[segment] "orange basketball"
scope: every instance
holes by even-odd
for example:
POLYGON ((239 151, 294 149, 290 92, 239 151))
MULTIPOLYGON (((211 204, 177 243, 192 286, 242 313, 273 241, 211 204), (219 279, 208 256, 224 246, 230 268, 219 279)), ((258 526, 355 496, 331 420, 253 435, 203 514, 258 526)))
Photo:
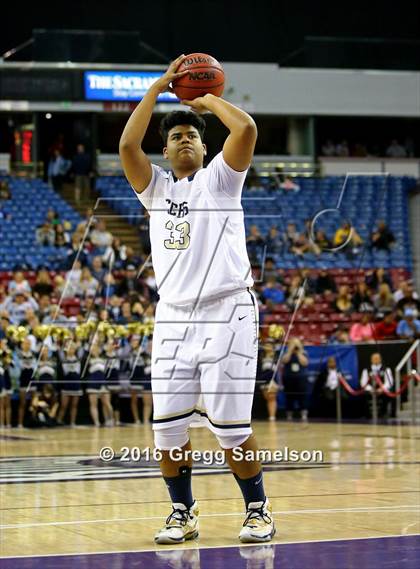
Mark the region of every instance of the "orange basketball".
POLYGON ((205 94, 210 93, 216 96, 221 96, 224 89, 224 72, 220 63, 210 55, 202 53, 195 53, 187 55, 177 70, 177 72, 188 70, 188 74, 173 82, 173 89, 178 98, 182 100, 192 100, 205 94))

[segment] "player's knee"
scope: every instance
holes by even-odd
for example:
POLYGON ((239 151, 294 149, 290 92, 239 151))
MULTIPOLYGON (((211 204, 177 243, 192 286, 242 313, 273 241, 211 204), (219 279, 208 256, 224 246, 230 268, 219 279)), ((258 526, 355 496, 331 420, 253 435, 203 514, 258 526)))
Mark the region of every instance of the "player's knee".
POLYGON ((252 434, 247 434, 245 435, 216 435, 218 442, 222 449, 226 450, 235 448, 241 446, 252 434))
POLYGON ((171 428, 155 430, 154 433, 154 438, 155 448, 162 450, 170 450, 176 448, 182 448, 189 441, 189 437, 188 433, 187 426, 179 426, 171 428))

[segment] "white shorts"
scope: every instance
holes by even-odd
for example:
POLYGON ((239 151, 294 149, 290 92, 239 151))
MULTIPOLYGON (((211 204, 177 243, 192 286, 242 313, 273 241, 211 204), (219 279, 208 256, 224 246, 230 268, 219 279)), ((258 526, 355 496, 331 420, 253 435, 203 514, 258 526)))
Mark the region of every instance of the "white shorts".
POLYGON ((242 435, 251 434, 251 414, 255 383, 258 348, 258 304, 253 292, 246 289, 218 299, 201 302, 191 314, 191 307, 179 307, 159 301, 156 310, 152 352, 152 385, 154 416, 153 421, 153 430, 166 429, 172 426, 189 425, 198 419, 217 435, 242 435))

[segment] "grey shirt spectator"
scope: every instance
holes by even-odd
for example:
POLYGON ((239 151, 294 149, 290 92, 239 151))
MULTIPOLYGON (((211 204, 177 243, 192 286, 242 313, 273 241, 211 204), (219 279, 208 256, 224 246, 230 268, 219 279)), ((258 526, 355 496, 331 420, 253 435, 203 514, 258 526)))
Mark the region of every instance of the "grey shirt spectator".
POLYGON ((407 153, 405 148, 400 144, 398 142, 395 138, 394 140, 392 140, 390 145, 387 149, 385 154, 389 157, 396 158, 402 158, 407 156, 407 153))
POLYGON ((18 325, 25 319, 26 312, 30 309, 37 311, 38 309, 38 304, 34 298, 24 293, 19 292, 13 296, 15 297, 10 296, 6 297, 6 298, 0 306, 0 312, 6 312, 8 313, 11 324, 18 325))
POLYGON ((47 246, 54 246, 55 242, 55 231, 51 226, 49 222, 43 222, 45 223, 36 230, 36 240, 37 244, 47 246))

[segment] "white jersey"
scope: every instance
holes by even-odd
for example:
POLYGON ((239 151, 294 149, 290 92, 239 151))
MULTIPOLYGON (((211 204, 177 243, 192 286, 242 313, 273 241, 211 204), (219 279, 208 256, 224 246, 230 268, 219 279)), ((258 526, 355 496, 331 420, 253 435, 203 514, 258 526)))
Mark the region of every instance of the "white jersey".
POLYGON ((164 302, 176 305, 194 304, 199 300, 216 298, 253 285, 250 263, 247 254, 243 211, 241 203, 241 193, 246 173, 233 170, 223 159, 220 152, 208 165, 187 178, 177 181, 171 172, 167 172, 156 165, 152 165, 153 174, 149 186, 136 196, 150 213, 150 235, 153 263, 160 299, 164 302))

